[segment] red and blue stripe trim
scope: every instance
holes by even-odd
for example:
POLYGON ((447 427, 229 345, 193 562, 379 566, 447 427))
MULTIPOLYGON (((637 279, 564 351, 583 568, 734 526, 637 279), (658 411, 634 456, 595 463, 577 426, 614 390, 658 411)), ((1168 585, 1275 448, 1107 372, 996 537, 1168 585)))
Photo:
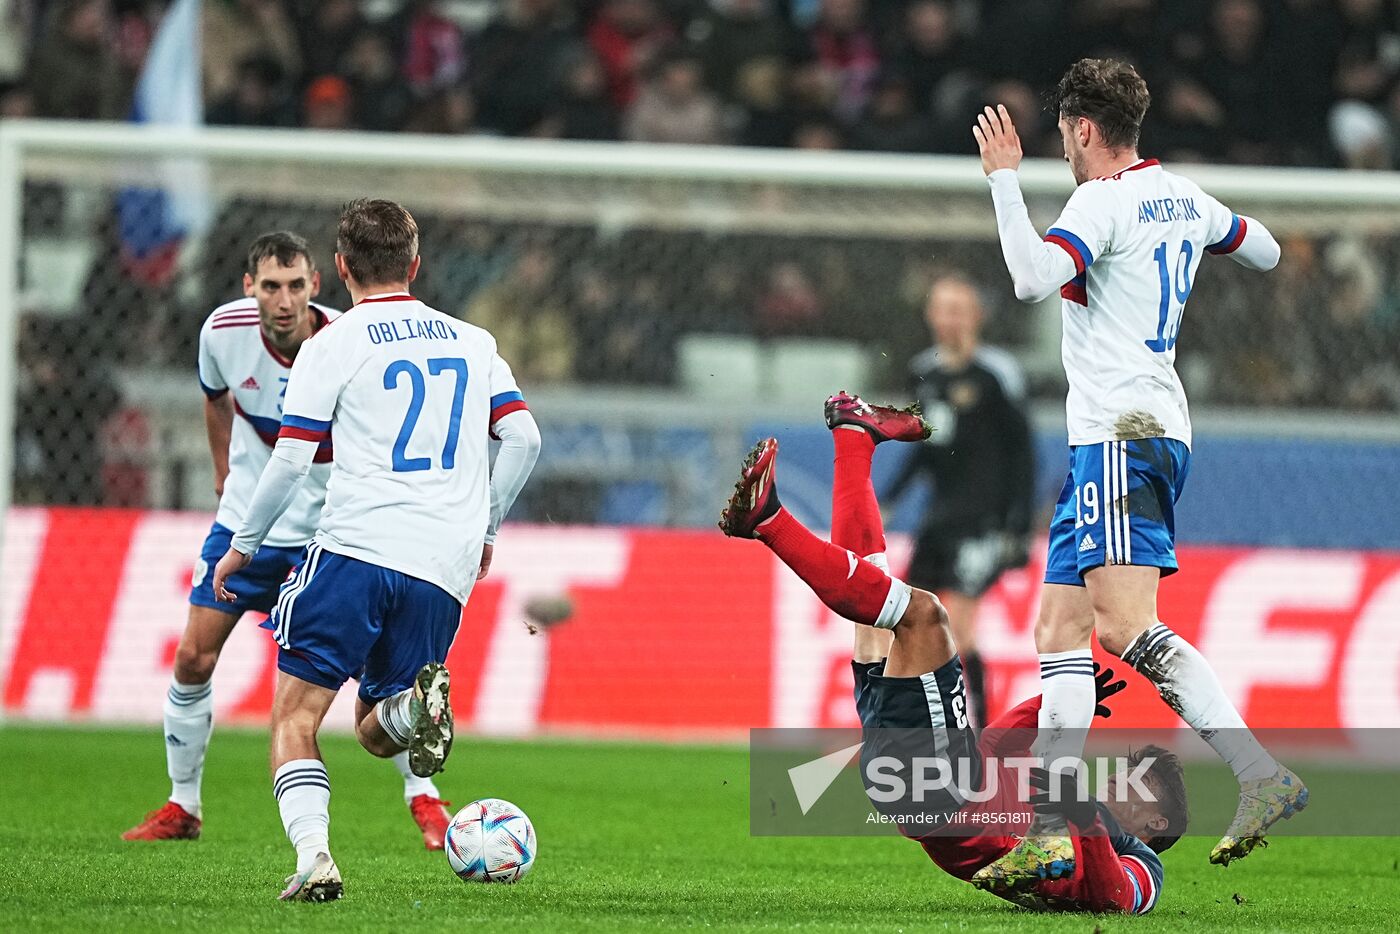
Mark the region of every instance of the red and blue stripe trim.
POLYGON ((284 414, 277 432, 276 437, 319 442, 329 437, 332 422, 288 414, 284 414))
POLYGON ((493 425, 503 417, 516 411, 529 410, 520 391, 510 391, 494 395, 490 401, 491 412, 489 421, 493 425))
POLYGON ((1216 255, 1226 255, 1235 251, 1242 244, 1247 232, 1247 223, 1244 218, 1234 214, 1231 226, 1225 236, 1220 240, 1206 247, 1207 251, 1216 255))
POLYGON ((1125 873, 1133 883, 1138 897, 1133 913, 1144 914, 1154 907, 1159 893, 1153 874, 1141 858, 1128 854, 1120 857, 1125 873))
POLYGON ((1073 260, 1078 274, 1082 274, 1095 261, 1092 253, 1083 240, 1073 233, 1062 228, 1050 228, 1045 237, 1045 241, 1059 246, 1067 252, 1073 260))
POLYGON ((1076 303, 1087 308, 1088 303, 1087 292, 1087 274, 1082 272, 1073 279, 1061 287, 1060 293, 1062 298, 1076 303))

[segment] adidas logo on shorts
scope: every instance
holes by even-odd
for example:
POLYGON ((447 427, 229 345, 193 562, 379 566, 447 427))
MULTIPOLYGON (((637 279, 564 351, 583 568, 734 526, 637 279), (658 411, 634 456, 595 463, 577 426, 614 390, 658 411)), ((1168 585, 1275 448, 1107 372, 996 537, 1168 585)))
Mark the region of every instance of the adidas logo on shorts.
POLYGON ((249 376, 240 386, 240 388, 246 390, 257 390, 261 388, 253 376, 249 376))
POLYGON ((1078 551, 1081 553, 1095 549, 1097 545, 1091 534, 1086 534, 1079 546, 1078 551))

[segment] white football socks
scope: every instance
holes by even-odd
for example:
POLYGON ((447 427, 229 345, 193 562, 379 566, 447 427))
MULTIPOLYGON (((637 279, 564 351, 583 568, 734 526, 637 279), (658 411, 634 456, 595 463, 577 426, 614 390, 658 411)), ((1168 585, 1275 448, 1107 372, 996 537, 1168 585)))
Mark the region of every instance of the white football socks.
POLYGON ((440 800, 441 796, 434 782, 429 778, 422 778, 413 774, 409 764, 409 753, 405 750, 390 758, 404 779, 404 797, 405 803, 411 803, 414 798, 424 794, 440 800))
MULTIPOLYGON (((1043 759, 1046 769, 1063 757, 1082 758, 1084 744, 1093 718, 1096 701, 1092 654, 1089 648, 1060 652, 1039 654, 1042 697, 1037 719, 1038 729, 1036 740, 1032 747, 1033 755, 1043 759)), ((1065 832, 1064 818, 1043 816, 1036 814, 1033 828, 1040 832, 1065 832)))
POLYGON ((324 763, 317 759, 298 759, 289 761, 277 769, 274 778, 274 790, 285 831, 297 854, 297 871, 301 872, 310 867, 319 853, 329 853, 328 839, 330 787, 324 763))
POLYGON ((201 816, 201 782, 205 756, 212 729, 212 682, 190 685, 182 684, 172 678, 163 710, 163 720, 168 772, 173 787, 169 799, 197 818, 201 816))
POLYGON ((1239 782, 1269 778, 1279 770, 1278 764, 1260 745, 1224 691, 1208 662, 1193 646, 1159 621, 1134 639, 1122 655, 1123 659, 1154 683, 1163 699, 1228 764, 1239 782))
POLYGON ((409 688, 379 702, 375 709, 378 720, 388 737, 397 745, 406 749, 410 744, 413 727, 412 709, 413 689, 409 688))

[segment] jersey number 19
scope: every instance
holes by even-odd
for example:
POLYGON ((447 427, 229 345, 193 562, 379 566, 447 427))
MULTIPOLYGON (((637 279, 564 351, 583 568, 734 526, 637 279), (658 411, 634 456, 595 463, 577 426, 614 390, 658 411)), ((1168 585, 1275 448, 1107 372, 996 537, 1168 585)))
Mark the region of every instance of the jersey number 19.
POLYGON ((1164 241, 1157 247, 1153 255, 1157 265, 1161 290, 1158 327, 1156 337, 1145 341, 1146 346, 1155 352, 1165 352, 1175 347, 1181 324, 1182 315, 1192 287, 1192 275, 1191 266, 1194 250, 1190 241, 1183 241, 1173 269, 1168 262, 1168 247, 1164 241), (1169 330, 1169 320, 1173 317, 1174 321, 1169 330))

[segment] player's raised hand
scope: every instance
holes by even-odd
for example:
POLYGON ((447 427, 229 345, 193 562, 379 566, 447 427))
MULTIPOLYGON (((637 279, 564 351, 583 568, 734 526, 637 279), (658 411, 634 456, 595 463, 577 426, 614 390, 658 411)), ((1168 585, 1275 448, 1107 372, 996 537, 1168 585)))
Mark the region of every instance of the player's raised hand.
POLYGON ((1012 120, 1006 106, 998 104, 996 108, 987 105, 977 119, 973 132, 978 144, 984 171, 988 175, 1000 169, 1017 169, 1022 159, 1022 148, 1012 120))
POLYGON ((230 547, 225 554, 219 561, 214 571, 213 590, 218 600, 225 602, 232 602, 236 599, 236 595, 226 589, 226 582, 230 576, 247 566, 251 559, 251 555, 246 555, 230 547))
POLYGON ((484 579, 488 574, 492 562, 494 547, 492 543, 486 543, 483 548, 477 575, 478 580, 484 579))

